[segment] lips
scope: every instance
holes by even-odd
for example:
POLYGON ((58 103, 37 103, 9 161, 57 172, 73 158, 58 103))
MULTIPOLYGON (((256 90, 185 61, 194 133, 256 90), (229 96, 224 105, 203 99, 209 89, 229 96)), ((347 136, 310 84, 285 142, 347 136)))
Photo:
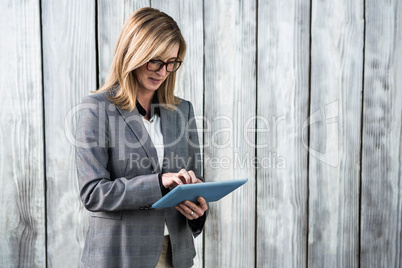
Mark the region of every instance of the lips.
POLYGON ((157 84, 159 84, 162 80, 161 79, 157 79, 155 78, 149 77, 149 79, 152 83, 157 84))

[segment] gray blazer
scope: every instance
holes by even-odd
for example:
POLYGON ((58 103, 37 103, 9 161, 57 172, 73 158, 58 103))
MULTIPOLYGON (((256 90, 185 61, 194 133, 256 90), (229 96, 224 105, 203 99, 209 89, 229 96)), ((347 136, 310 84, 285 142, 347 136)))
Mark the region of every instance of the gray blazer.
POLYGON ((131 112, 114 106, 108 98, 110 93, 102 92, 85 97, 80 108, 76 134, 76 157, 80 194, 83 204, 91 213, 82 260, 85 265, 91 267, 155 267, 160 256, 164 233, 164 221, 167 224, 171 241, 174 267, 192 267, 195 254, 193 238, 201 232, 205 221, 205 217, 200 221, 189 221, 174 208, 152 210, 151 205, 162 197, 158 173, 177 172, 181 169, 193 170, 199 179, 201 175, 201 158, 193 109, 190 102, 182 100, 174 111, 160 107, 161 125, 165 147, 165 157, 163 166, 159 167, 156 150, 147 132, 137 109, 131 112))

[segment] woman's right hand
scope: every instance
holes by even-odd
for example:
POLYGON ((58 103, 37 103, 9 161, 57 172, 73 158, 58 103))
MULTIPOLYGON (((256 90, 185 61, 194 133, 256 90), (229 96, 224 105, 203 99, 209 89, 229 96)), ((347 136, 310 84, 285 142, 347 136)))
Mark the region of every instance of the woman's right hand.
POLYGON ((162 183, 165 188, 173 187, 173 188, 181 184, 202 183, 201 179, 196 178, 195 174, 192 170, 188 171, 187 172, 184 168, 177 173, 166 173, 162 174, 162 183))

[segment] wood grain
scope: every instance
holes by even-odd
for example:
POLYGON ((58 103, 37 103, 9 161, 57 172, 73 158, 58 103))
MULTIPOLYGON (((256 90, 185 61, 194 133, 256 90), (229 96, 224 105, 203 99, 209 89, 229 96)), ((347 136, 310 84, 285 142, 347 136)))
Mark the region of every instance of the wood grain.
POLYGON ((360 147, 361 141, 360 132, 363 61, 364 26, 363 15, 364 10, 363 1, 341 1, 328 3, 320 1, 312 1, 311 41, 311 105, 308 125, 310 130, 309 159, 309 223, 308 246, 308 267, 359 267, 359 201, 360 147))
POLYGON ((30 1, 1 1, 0 6, 0 30, 2 37, 0 44, 0 56, 2 63, 0 69, 0 78, 1 92, 0 105, 1 109, 0 118, 1 123, 0 136, 0 267, 44 267, 46 263, 45 230, 44 162, 43 121, 42 98, 41 45, 40 32, 40 20, 39 1, 32 0, 30 1))
MULTIPOLYGON (((202 117, 203 113, 203 25, 202 1, 173 0, 169 1, 161 0, 152 0, 152 7, 160 10, 171 16, 177 23, 186 42, 187 48, 187 52, 183 64, 177 73, 176 82, 175 94, 180 97, 190 101, 193 104, 196 116, 202 117)), ((203 267, 203 235, 199 235, 195 240, 195 245, 197 254, 194 260, 194 268, 199 267, 203 267)), ((199 120, 197 125, 201 145, 203 141, 203 121, 199 120)))
POLYGON ((196 114, 203 115, 205 120, 199 123, 201 138, 204 144, 205 176, 208 181, 247 177, 249 182, 231 195, 211 205, 204 238, 196 238, 197 255, 195 267, 402 267, 402 184, 401 180, 402 64, 402 5, 396 0, 381 2, 371 0, 361 1, 229 1, 141 0, 95 1, 5 0, 0 3, 0 57, 2 61, 0 76, 1 93, 0 108, 0 267, 83 267, 80 260, 88 222, 88 216, 79 199, 73 146, 71 140, 75 124, 74 107, 99 84, 103 83, 109 69, 116 41, 124 22, 135 9, 151 5, 169 14, 177 21, 188 44, 187 58, 178 75, 176 94, 193 102, 196 114), (99 64, 97 75, 96 56, 99 64))
POLYGON ((307 210, 307 151, 303 146, 303 135, 307 138, 307 131, 303 131, 303 123, 307 120, 309 89, 309 46, 310 7, 308 2, 302 1, 258 1, 258 76, 257 119, 250 122, 252 127, 257 126, 257 158, 259 162, 257 170, 257 261, 257 267, 305 267, 307 258, 307 210))
POLYGON ((125 0, 112 1, 102 0, 98 0, 98 7, 97 11, 98 23, 97 27, 98 31, 98 49, 99 71, 98 79, 100 87, 104 83, 110 69, 116 44, 122 28, 127 18, 137 9, 146 6, 150 6, 150 0, 131 1, 125 0))
POLYGON ((361 267, 402 267, 402 174, 401 170, 402 164, 402 138, 401 134, 402 108, 402 29, 401 25, 402 7, 400 1, 394 1, 380 2, 368 0, 366 5, 365 71, 364 80, 363 137, 362 160, 362 171, 361 230, 361 250, 360 261, 361 267))
POLYGON ((115 1, 111 2, 106 0, 98 0, 97 9, 98 25, 96 25, 98 32, 98 56, 99 72, 98 76, 99 84, 101 87, 105 81, 110 69, 113 57, 114 50, 121 30, 125 21, 124 16, 124 0, 115 1))
POLYGON ((48 267, 84 267, 80 261, 88 223, 88 213, 83 207, 79 198, 78 181, 76 177, 74 146, 66 137, 75 133, 76 116, 70 117, 72 108, 79 104, 84 96, 96 89, 96 71, 95 22, 95 1, 42 1, 43 43, 43 58, 46 122, 46 171, 47 179, 48 261, 48 267), (65 127, 65 119, 67 119, 67 127, 65 127))
MULTIPOLYGON (((136 10, 143 7, 150 6, 151 6, 151 0, 124 0, 124 21, 126 21, 129 16, 136 10)), ((111 4, 113 4, 112 2, 111 4)))
POLYGON ((250 137, 244 134, 245 123, 256 114, 256 1, 204 1, 205 76, 205 103, 204 114, 206 118, 205 129, 205 161, 204 163, 206 181, 219 181, 231 179, 248 178, 247 184, 218 202, 210 203, 210 212, 205 231, 205 267, 254 267, 255 263, 254 253, 255 249, 255 170, 251 164, 255 155, 255 135, 250 137))

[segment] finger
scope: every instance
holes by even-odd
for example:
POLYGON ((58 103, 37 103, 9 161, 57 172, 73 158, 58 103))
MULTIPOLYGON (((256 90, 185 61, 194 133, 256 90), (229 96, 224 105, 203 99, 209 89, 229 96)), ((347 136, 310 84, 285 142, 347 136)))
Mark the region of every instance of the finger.
POLYGON ((180 179, 184 178, 183 182, 188 184, 192 183, 192 180, 189 174, 185 169, 181 169, 178 174, 180 178, 181 176, 182 178, 180 179))
POLYGON ((164 173, 166 174, 162 174, 162 183, 165 188, 171 187, 175 187, 179 184, 182 184, 181 180, 178 177, 176 178, 175 179, 176 173, 164 173))
POLYGON ((191 170, 189 171, 188 172, 189 176, 190 175, 192 183, 197 183, 198 178, 197 180, 195 173, 191 170))
POLYGON ((198 211, 197 209, 197 213, 199 216, 203 216, 205 212, 208 208, 208 206, 206 201, 203 197, 199 197, 197 198, 198 204, 196 204, 198 211))
POLYGON ((190 215, 191 219, 197 219, 199 216, 196 211, 195 211, 191 209, 188 209, 190 208, 183 206, 185 207, 182 207, 187 214, 190 215))
POLYGON ((190 219, 191 215, 188 215, 183 209, 178 206, 174 207, 184 216, 189 219, 190 219))
POLYGON ((200 208, 204 210, 204 213, 208 208, 206 201, 203 197, 198 197, 197 200, 199 203, 200 204, 199 207, 202 207, 200 208))
POLYGON ((184 184, 183 183, 183 181, 176 175, 175 174, 172 178, 173 181, 178 185, 184 184))
POLYGON ((167 188, 171 186, 171 183, 170 176, 167 175, 169 174, 162 174, 162 183, 165 188, 167 188))
POLYGON ((180 204, 183 209, 185 209, 186 212, 191 213, 191 211, 194 211, 194 214, 197 214, 197 218, 203 215, 205 211, 205 210, 198 206, 194 203, 190 201, 185 201, 181 204, 180 204))
POLYGON ((194 215, 195 214, 191 212, 195 211, 188 206, 182 203, 180 205, 179 203, 179 207, 186 213, 189 214, 192 216, 194 215), (194 214, 192 215, 190 214, 194 214))
POLYGON ((181 204, 178 206, 176 206, 176 209, 183 215, 188 219, 191 220, 198 218, 198 216, 194 211, 190 210, 186 207, 181 204))

